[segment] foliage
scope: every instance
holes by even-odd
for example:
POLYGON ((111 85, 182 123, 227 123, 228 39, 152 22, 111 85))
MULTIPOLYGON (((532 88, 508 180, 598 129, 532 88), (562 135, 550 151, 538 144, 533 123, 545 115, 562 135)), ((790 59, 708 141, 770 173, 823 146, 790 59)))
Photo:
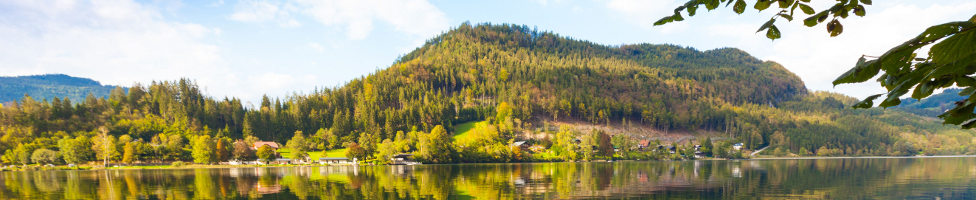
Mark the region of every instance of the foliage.
MULTIPOLYGON (((833 81, 834 85, 866 82, 880 74, 876 81, 887 90, 887 93, 872 95, 853 106, 857 108, 870 108, 875 106, 874 101, 881 96, 886 96, 878 106, 885 108, 900 105, 902 96, 912 92, 911 97, 918 100, 931 96, 934 90, 956 86, 965 88, 958 94, 967 98, 959 101, 950 109, 946 110, 939 116, 947 124, 959 125, 967 130, 976 126, 976 115, 973 110, 976 106, 976 97, 971 97, 976 91, 976 78, 971 77, 976 71, 976 49, 972 48, 976 43, 976 15, 967 20, 950 22, 929 27, 917 36, 891 49, 879 56, 862 56, 857 62, 854 67, 833 81), (927 53, 927 57, 918 57, 920 53, 927 53)), ((818 12, 808 5, 809 0, 792 1, 771 1, 759 0, 754 3, 754 9, 761 11, 766 9, 776 2, 782 10, 761 26, 757 32, 767 31, 766 36, 771 39, 781 38, 779 30, 774 24, 777 18, 782 18, 792 22, 797 7, 810 17, 803 20, 804 24, 811 27, 824 22, 829 18, 833 19, 825 25, 831 37, 839 35, 843 32, 843 26, 839 20, 852 14, 863 17, 866 13, 865 5, 871 5, 871 0, 847 0, 839 1, 829 8, 818 12)), ((672 16, 665 17, 653 24, 660 25, 676 21, 682 21, 681 11, 687 11, 689 16, 693 16, 698 6, 705 5, 708 10, 713 10, 721 3, 728 5, 735 3, 732 9, 739 14, 743 13, 746 6, 745 0, 691 0, 684 5, 678 7, 672 16)))
POLYGON ((233 144, 233 152, 232 150, 233 158, 234 160, 241 161, 254 159, 256 157, 255 153, 251 148, 251 144, 250 144, 243 140, 236 140, 233 144))
POLYGON ((84 163, 84 162, 92 159, 95 153, 91 150, 92 145, 90 141, 87 137, 83 136, 78 136, 75 138, 66 137, 58 141, 58 149, 60 149, 61 156, 66 163, 73 164, 84 163))
MULTIPOLYGON (((831 7, 818 12, 810 4, 811 0, 756 0, 753 4, 753 8, 758 11, 762 11, 771 8, 775 3, 780 10, 757 30, 757 32, 767 31, 765 35, 770 39, 777 39, 781 37, 781 33, 775 23, 777 19, 784 19, 792 22, 797 13, 797 8, 801 12, 809 17, 803 20, 804 25, 812 27, 831 19, 826 25, 827 31, 831 37, 840 35, 843 31, 843 26, 839 20, 846 18, 852 14, 861 17, 865 16, 866 12, 865 5, 872 5, 871 0, 840 0, 835 3, 831 7)), ((748 5, 746 0, 689 0, 688 2, 674 10, 674 15, 665 17, 653 23, 655 26, 684 20, 680 12, 684 11, 690 16, 695 16, 698 6, 704 6, 709 11, 716 9, 723 3, 727 7, 735 3, 731 8, 735 13, 740 14, 744 13, 748 5)))
POLYGON ((130 164, 136 161, 138 154, 138 150, 137 143, 132 142, 128 142, 124 144, 123 150, 123 154, 122 163, 130 164))
POLYGON ((355 158, 359 160, 362 160, 366 159, 367 155, 366 150, 356 143, 352 142, 348 143, 345 148, 347 149, 345 157, 348 158, 355 158))
POLYGON ((108 135, 106 131, 102 130, 100 134, 93 138, 93 144, 92 148, 96 154, 96 156, 102 160, 104 165, 107 165, 114 157, 118 156, 119 153, 116 147, 116 139, 113 135, 108 135))
POLYGON ((275 158, 275 152, 273 148, 266 145, 262 145, 264 146, 259 147, 256 153, 256 155, 261 161, 268 162, 273 161, 275 158))
POLYGON ((417 150, 415 156, 426 163, 444 163, 451 162, 451 157, 455 151, 453 149, 452 138, 442 126, 435 126, 430 133, 421 133, 417 146, 417 150))
POLYGON ((207 164, 214 163, 216 160, 216 156, 213 139, 207 135, 202 135, 194 138, 192 142, 192 155, 194 163, 207 164))
POLYGON ((288 141, 286 145, 291 152, 292 158, 290 159, 303 160, 308 159, 308 153, 310 150, 309 145, 301 131, 296 131, 292 138, 288 141))
POLYGON ((32 162, 40 164, 51 164, 58 163, 60 159, 57 152, 49 149, 42 149, 44 148, 40 149, 34 150, 30 157, 32 162))

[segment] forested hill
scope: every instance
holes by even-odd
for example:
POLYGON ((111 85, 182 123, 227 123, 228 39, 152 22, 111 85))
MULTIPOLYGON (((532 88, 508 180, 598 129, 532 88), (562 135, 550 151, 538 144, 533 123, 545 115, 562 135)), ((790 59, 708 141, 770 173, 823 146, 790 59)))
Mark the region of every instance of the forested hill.
MULTIPOLYGON (((634 127, 661 135, 672 133, 733 137, 723 143, 743 142, 749 150, 773 145, 769 152, 805 155, 896 155, 976 153, 974 132, 940 124, 936 120, 889 109, 852 110, 847 108, 858 99, 837 94, 807 91, 799 78, 775 62, 759 60, 740 50, 729 48, 703 51, 671 45, 636 45, 606 46, 512 25, 477 25, 463 24, 398 59, 391 66, 338 87, 280 99, 264 98, 257 108, 245 108, 237 98, 217 99, 203 95, 192 80, 154 82, 147 86, 134 86, 125 91, 113 89, 108 98, 88 99, 76 105, 43 103, 29 98, 0 110, 0 152, 4 152, 3 161, 9 163, 36 149, 82 151, 98 141, 111 142, 131 153, 110 154, 119 159, 124 155, 147 161, 227 160, 228 140, 273 140, 294 149, 323 150, 362 147, 362 158, 384 158, 392 153, 413 153, 423 162, 503 162, 525 160, 578 160, 592 157, 574 155, 593 153, 576 147, 575 139, 583 140, 581 145, 609 142, 605 134, 587 126, 634 127), (525 140, 546 150, 537 154, 512 150, 507 144, 517 140, 525 140), (581 128, 544 128, 553 123, 577 125, 581 128), (472 133, 452 139, 462 125, 472 133)), ((627 146, 640 138, 625 132, 614 133, 614 145, 627 146)), ((83 160, 93 157, 76 154, 83 160)))
POLYGON ((78 101, 84 100, 90 94, 101 99, 109 96, 110 91, 117 86, 102 85, 98 82, 87 78, 72 77, 64 74, 48 74, 46 75, 18 76, 14 77, 0 77, 0 103, 6 103, 21 100, 26 94, 37 100, 45 100, 52 101, 56 96, 60 99, 68 99, 78 101))
POLYGON ((920 101, 912 98, 907 98, 903 99, 901 104, 892 108, 893 109, 901 110, 919 115, 933 117, 937 117, 949 109, 955 106, 955 103, 966 99, 966 97, 958 94, 963 90, 959 88, 953 88, 951 89, 946 89, 941 93, 930 96, 920 101))

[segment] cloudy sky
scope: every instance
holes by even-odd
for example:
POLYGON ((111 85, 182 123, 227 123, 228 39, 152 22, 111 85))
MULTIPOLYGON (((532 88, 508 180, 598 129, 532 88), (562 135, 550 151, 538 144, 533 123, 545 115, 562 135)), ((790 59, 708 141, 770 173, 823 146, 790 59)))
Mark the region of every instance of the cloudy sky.
MULTIPOLYGON (((672 0, 496 0, 474 1, 422 0, 383 1, 373 0, 296 0, 292 1, 252 0, 183 1, 179 0, 114 0, 92 1, 60 0, 2 0, 0 8, 0 76, 58 73, 92 78, 105 84, 129 85, 157 80, 173 80, 183 77, 197 80, 209 95, 238 97, 253 102, 265 94, 281 97, 297 93, 306 93, 316 88, 333 87, 388 66, 398 57, 421 45, 425 40, 464 22, 481 22, 522 24, 572 37, 609 45, 641 43, 674 44, 705 50, 723 47, 734 47, 746 50, 761 59, 779 62, 801 77, 810 89, 838 92, 858 97, 881 92, 874 84, 831 86, 830 81, 851 67, 861 54, 877 55, 919 33, 926 27, 941 23, 968 19, 976 10, 976 0, 885 0, 868 7, 866 18, 852 17, 844 20, 845 32, 840 37, 829 38, 823 26, 808 28, 799 23, 779 23, 784 37, 772 42, 754 31, 776 11, 757 12, 751 9, 742 15, 734 15, 727 9, 700 14, 680 23, 654 27, 651 22, 670 13, 682 1, 672 0)), ((819 1, 815 8, 822 9, 833 1, 819 1)))

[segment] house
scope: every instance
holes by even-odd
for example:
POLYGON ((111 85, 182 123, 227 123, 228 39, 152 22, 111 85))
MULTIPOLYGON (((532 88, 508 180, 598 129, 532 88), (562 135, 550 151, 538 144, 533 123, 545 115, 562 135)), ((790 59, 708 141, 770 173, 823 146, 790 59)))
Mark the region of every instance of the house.
POLYGON ((269 164, 292 164, 292 160, 287 158, 279 158, 270 162, 269 164))
POLYGON ((413 154, 396 154, 390 157, 391 161, 391 163, 389 164, 396 165, 414 165, 421 164, 421 163, 413 161, 412 158, 413 154))
POLYGON ((251 148, 252 150, 256 150, 260 148, 262 146, 268 146, 275 150, 276 150, 280 148, 280 146, 278 143, 270 141, 258 141, 254 143, 251 148))
POLYGON ((737 143, 733 145, 733 149, 737 151, 743 150, 742 149, 744 145, 743 143, 737 143))
POLYGON ((510 144, 510 147, 516 147, 524 151, 528 151, 529 146, 527 142, 525 141, 518 141, 510 144))
POLYGON ((643 149, 649 147, 650 143, 650 141, 648 140, 642 140, 640 141, 639 142, 637 148, 640 150, 645 150, 643 149))
POLYGON ((324 165, 327 164, 350 164, 354 162, 348 158, 344 157, 322 157, 324 158, 319 158, 319 163, 324 165))

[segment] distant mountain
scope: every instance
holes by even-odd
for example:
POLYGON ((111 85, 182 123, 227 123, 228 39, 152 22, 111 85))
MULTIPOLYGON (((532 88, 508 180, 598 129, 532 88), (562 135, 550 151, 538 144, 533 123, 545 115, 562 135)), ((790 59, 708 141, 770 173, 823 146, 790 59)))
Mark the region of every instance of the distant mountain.
POLYGON ((62 74, 48 74, 46 75, 39 75, 8 77, 0 77, 0 103, 5 103, 16 101, 20 101, 25 95, 29 95, 37 101, 46 100, 51 101, 55 96, 61 99, 68 98, 77 103, 84 99, 90 93, 96 97, 103 98, 108 97, 111 90, 117 86, 104 85, 92 79, 75 77, 62 74))
POLYGON ((895 109, 924 116, 937 117, 952 107, 954 107, 955 102, 966 99, 966 97, 958 94, 963 90, 955 87, 951 89, 947 89, 942 92, 920 100, 909 98, 902 99, 902 103, 900 105, 893 107, 895 109))

